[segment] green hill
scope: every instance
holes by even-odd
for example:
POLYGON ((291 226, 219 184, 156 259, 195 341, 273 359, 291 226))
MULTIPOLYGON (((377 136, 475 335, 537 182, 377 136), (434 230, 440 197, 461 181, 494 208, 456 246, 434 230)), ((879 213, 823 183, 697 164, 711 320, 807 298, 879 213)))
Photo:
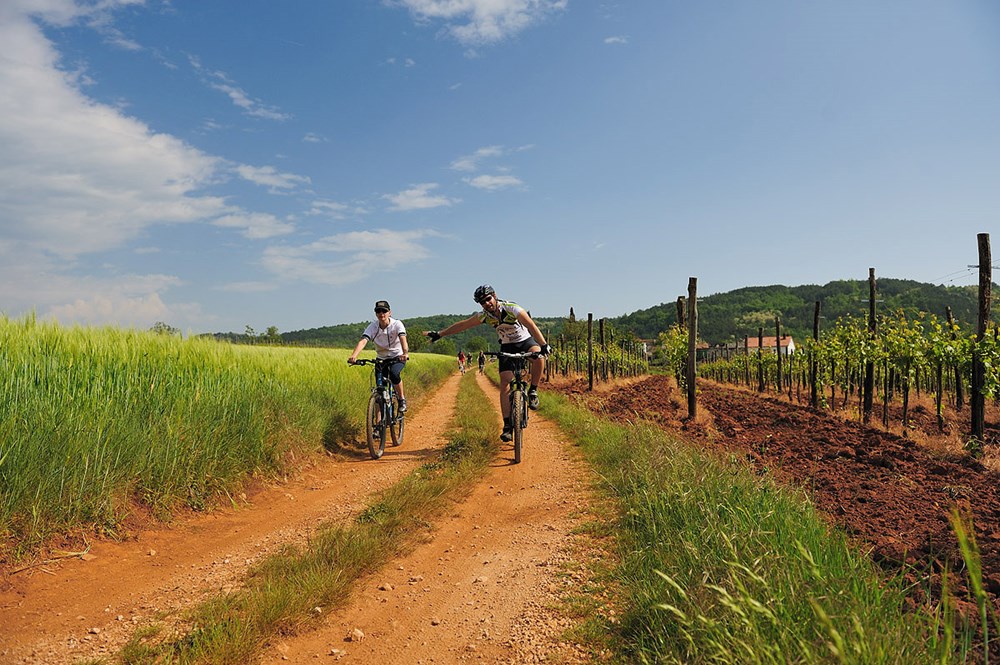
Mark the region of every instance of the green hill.
MULTIPOLYGON (((867 280, 841 280, 822 285, 785 286, 781 285, 747 287, 699 298, 699 336, 710 345, 741 340, 745 335, 755 336, 759 327, 763 327, 766 335, 773 335, 775 315, 780 317, 783 331, 799 339, 811 336, 815 301, 821 301, 821 328, 829 327, 839 318, 850 315, 860 317, 867 316, 868 284, 867 280)), ((978 303, 978 288, 974 286, 953 287, 939 286, 908 280, 883 278, 877 281, 878 310, 883 313, 901 309, 911 315, 924 311, 944 319, 948 306, 963 330, 973 330, 977 319, 978 303)), ((665 303, 606 320, 613 329, 644 339, 652 339, 677 322, 676 302, 665 303)), ((356 344, 368 322, 358 322, 281 333, 281 341, 286 344, 350 348, 356 344)), ((438 342, 432 349, 450 353, 454 349, 475 349, 484 343, 496 349, 496 337, 488 327, 480 326, 438 342)), ((416 335, 425 330, 440 330, 468 315, 437 315, 405 319, 412 350, 422 350, 424 339, 417 340, 416 335)), ((560 317, 536 318, 536 322, 552 341, 562 330, 566 319, 560 317)), ((247 341, 246 336, 233 333, 217 333, 214 337, 239 342, 247 341)))
MULTIPOLYGON (((756 336, 759 327, 764 327, 764 335, 774 335, 774 316, 780 316, 783 331, 797 338, 811 337, 815 302, 821 301, 821 329, 830 326, 839 318, 847 316, 867 317, 869 288, 867 280, 841 280, 822 285, 808 285, 793 287, 781 285, 747 287, 698 299, 699 337, 712 344, 743 339, 745 335, 756 336)), ((947 306, 964 330, 974 329, 978 314, 978 286, 953 287, 939 286, 907 280, 885 278, 877 281, 877 309, 884 313, 901 309, 911 315, 924 311, 944 319, 947 306)), ((640 338, 655 338, 658 333, 677 322, 676 302, 663 304, 613 319, 616 328, 631 331, 640 338)))

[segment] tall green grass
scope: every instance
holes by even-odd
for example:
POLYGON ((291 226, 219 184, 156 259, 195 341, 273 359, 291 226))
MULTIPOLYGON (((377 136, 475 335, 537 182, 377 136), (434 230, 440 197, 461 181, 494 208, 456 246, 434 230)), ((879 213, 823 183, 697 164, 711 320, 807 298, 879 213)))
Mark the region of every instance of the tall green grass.
POLYGON ((960 661, 968 655, 970 634, 952 632, 953 616, 947 605, 932 612, 905 611, 907 590, 901 579, 887 579, 865 554, 854 549, 846 537, 827 526, 803 494, 781 488, 737 464, 671 438, 654 427, 610 425, 559 397, 546 395, 545 412, 579 443, 620 509, 618 532, 620 565, 615 577, 623 593, 624 617, 606 626, 623 661, 646 663, 940 663, 960 661))
MULTIPOLYGON (((370 371, 346 365, 347 351, 234 346, 202 338, 187 339, 127 329, 66 327, 28 317, 18 320, 0 318, 0 554, 17 555, 32 549, 54 532, 87 524, 113 532, 136 500, 165 515, 181 504, 200 509, 233 489, 249 475, 280 473, 290 453, 334 447, 357 436, 363 421, 370 371)), ((443 379, 451 369, 445 358, 419 354, 408 365, 404 378, 409 396, 418 397, 425 386, 443 379)))

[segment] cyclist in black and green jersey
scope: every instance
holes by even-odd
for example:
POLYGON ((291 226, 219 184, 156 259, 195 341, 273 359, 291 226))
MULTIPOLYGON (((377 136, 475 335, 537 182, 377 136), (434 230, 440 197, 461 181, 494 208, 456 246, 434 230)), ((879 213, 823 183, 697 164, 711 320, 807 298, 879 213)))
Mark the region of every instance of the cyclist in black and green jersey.
MULTIPOLYGON (((501 351, 509 353, 528 352, 538 352, 545 356, 551 352, 551 347, 547 344, 541 331, 525 309, 515 303, 498 299, 492 285, 482 285, 474 291, 474 300, 481 305, 483 311, 474 314, 439 331, 429 331, 425 333, 433 342, 442 337, 458 333, 475 326, 486 323, 494 327, 498 335, 501 351)), ((511 441, 512 429, 509 399, 510 382, 514 379, 510 359, 499 357, 500 383, 500 403, 505 425, 500 438, 504 441, 511 441)), ((528 394, 528 406, 536 411, 540 405, 537 390, 544 367, 544 359, 540 357, 530 361, 530 386, 528 394)))

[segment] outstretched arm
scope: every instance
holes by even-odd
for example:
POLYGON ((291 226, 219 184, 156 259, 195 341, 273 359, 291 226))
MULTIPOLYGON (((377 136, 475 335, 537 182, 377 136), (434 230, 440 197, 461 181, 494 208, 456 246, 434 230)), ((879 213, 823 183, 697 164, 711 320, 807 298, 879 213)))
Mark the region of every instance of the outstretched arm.
MULTIPOLYGON (((481 322, 478 314, 474 314, 466 319, 455 323, 435 333, 439 338, 457 333, 480 324, 481 322)), ((423 333, 427 336, 434 337, 428 332, 423 333)))

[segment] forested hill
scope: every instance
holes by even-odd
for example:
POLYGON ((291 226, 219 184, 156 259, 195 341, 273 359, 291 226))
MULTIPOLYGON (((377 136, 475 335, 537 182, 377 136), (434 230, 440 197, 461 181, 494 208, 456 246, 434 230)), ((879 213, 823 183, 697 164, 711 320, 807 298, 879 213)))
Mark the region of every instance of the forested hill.
MULTIPOLYGON (((843 280, 821 285, 808 285, 792 287, 781 285, 748 287, 698 298, 699 337, 712 344, 743 339, 747 335, 756 336, 759 327, 763 327, 765 335, 774 335, 774 316, 780 317, 783 331, 797 338, 811 337, 815 302, 821 302, 821 328, 832 326, 838 318, 849 316, 866 317, 868 310, 869 287, 867 280, 843 280)), ((963 330, 974 330, 978 315, 978 286, 951 287, 934 285, 907 280, 885 278, 877 280, 877 311, 882 314, 903 309, 909 316, 924 311, 943 319, 949 306, 963 330)), ((655 338, 658 333, 677 322, 677 302, 670 302, 612 319, 618 329, 632 331, 636 336, 646 339, 655 338)))
MULTIPOLYGON (((300 345, 352 348, 358 341, 369 322, 365 321, 282 333, 281 337, 282 343, 300 345)), ((410 347, 414 350, 422 350, 425 339, 416 339, 418 335, 422 338, 422 331, 440 330, 460 320, 467 318, 468 314, 462 315, 440 315, 425 317, 407 317, 404 321, 410 341, 410 347)), ((476 350, 496 347, 496 336, 492 329, 486 326, 478 326, 445 339, 449 342, 439 348, 450 352, 454 349, 476 350)), ((536 322, 544 330, 556 329, 561 323, 561 319, 550 319, 535 317, 536 322)), ((369 351, 374 347, 368 345, 369 351)), ((435 347, 443 343, 439 342, 435 347)))
MULTIPOLYGON (((821 285, 788 286, 780 285, 747 287, 728 292, 699 297, 699 338, 711 344, 741 340, 747 335, 756 336, 759 327, 763 327, 765 335, 773 335, 775 315, 780 317, 783 331, 799 339, 811 336, 815 301, 821 301, 821 328, 829 328, 838 318, 849 316, 866 317, 868 309, 868 280, 843 280, 821 285)), ((901 309, 911 316, 923 311, 943 319, 949 306, 964 331, 974 330, 978 314, 978 288, 974 286, 953 287, 939 286, 908 280, 883 278, 877 281, 877 309, 882 314, 901 309)), ((677 302, 669 302, 618 317, 608 317, 609 324, 621 334, 631 333, 642 339, 652 339, 677 322, 677 302)), ((281 342, 288 344, 351 348, 357 343, 368 322, 358 322, 280 333, 281 342)), ((440 347, 436 344, 434 350, 445 352, 457 347, 468 350, 495 346, 496 337, 489 327, 478 326, 446 340, 451 342, 440 347)), ((422 350, 425 339, 416 340, 416 334, 426 330, 439 330, 468 316, 468 314, 405 318, 412 350, 422 350)), ((562 329, 565 319, 558 317, 535 317, 536 322, 553 339, 562 329)), ((217 333, 217 338, 246 342, 246 336, 233 333, 217 333)), ((567 303, 566 312, 575 304, 577 312, 587 312, 586 303, 567 303)), ((586 313, 580 319, 586 323, 586 313)))

